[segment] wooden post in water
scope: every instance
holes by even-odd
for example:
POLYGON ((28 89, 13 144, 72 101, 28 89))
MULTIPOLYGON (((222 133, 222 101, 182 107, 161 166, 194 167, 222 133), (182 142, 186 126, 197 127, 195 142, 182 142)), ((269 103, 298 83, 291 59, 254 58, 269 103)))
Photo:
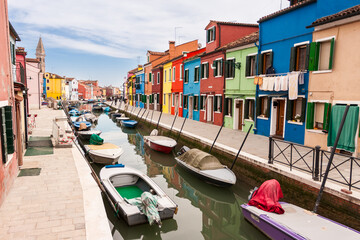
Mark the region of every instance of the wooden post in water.
POLYGON ((171 134, 172 129, 177 117, 178 111, 175 115, 171 128, 170 131, 171 134))
POLYGON ((245 137, 239 150, 238 151, 238 152, 234 160, 230 169, 231 169, 231 171, 234 166, 240 152, 248 136, 250 131, 251 131, 253 124, 251 124, 250 128, 249 128, 245 137))
POLYGON ((336 148, 338 144, 339 139, 343 128, 350 105, 347 105, 344 112, 343 117, 338 130, 337 135, 335 140, 334 145, 331 150, 331 154, 329 160, 325 173, 322 183, 314 208, 313 212, 316 213, 318 209, 319 204, 322 197, 323 192, 330 168, 332 163, 336 148))
POLYGON ((187 113, 183 123, 178 136, 176 140, 176 142, 177 142, 179 138, 185 123, 188 116, 188 111, 187 113))
POLYGON ((137 114, 135 119, 137 119, 139 115, 142 110, 142 108, 140 108, 139 112, 137 114))
POLYGON ((146 116, 145 119, 146 123, 147 121, 148 116, 150 112, 151 111, 148 111, 146 116))
POLYGON ((223 123, 217 134, 216 138, 215 138, 213 143, 209 151, 210 154, 216 141, 224 125, 224 120, 223 123))
POLYGON ((146 111, 146 109, 143 110, 145 110, 141 116, 139 120, 139 123, 142 119, 142 118, 144 115, 146 111))
POLYGON ((153 116, 154 112, 154 109, 152 112, 150 123, 152 123, 153 116))
POLYGON ((161 111, 158 121, 156 128, 157 129, 158 129, 159 123, 162 115, 162 111, 161 111))

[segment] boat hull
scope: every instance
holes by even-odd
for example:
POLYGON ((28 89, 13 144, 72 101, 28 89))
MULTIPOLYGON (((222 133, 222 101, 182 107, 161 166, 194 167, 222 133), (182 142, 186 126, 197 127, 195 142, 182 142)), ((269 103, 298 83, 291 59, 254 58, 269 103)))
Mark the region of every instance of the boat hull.
POLYGON ((86 140, 90 140, 92 134, 100 135, 101 133, 101 131, 87 132, 89 131, 78 131, 78 135, 81 139, 86 140))
POLYGON ((119 149, 115 154, 111 154, 111 153, 98 150, 90 150, 90 148, 86 145, 85 144, 85 148, 90 157, 93 162, 106 165, 114 164, 118 162, 118 160, 123 153, 124 152, 122 148, 119 149))

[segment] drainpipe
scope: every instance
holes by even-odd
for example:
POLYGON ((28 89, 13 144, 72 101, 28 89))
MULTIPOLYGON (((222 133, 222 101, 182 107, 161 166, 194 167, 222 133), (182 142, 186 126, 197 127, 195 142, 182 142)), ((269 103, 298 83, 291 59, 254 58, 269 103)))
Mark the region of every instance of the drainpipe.
MULTIPOLYGON (((261 51, 260 47, 261 45, 261 26, 259 23, 259 36, 258 45, 255 41, 254 45, 257 47, 258 51, 256 64, 259 60, 259 54, 261 51)), ((254 126, 253 130, 256 135, 257 132, 257 122, 256 109, 256 105, 257 105, 255 101, 255 111, 254 115, 255 113, 254 122, 254 126)), ((255 100, 258 99, 258 92, 259 86, 257 85, 256 87, 255 100)), ((256 73, 258 73, 258 64, 257 64, 256 65, 256 73)))

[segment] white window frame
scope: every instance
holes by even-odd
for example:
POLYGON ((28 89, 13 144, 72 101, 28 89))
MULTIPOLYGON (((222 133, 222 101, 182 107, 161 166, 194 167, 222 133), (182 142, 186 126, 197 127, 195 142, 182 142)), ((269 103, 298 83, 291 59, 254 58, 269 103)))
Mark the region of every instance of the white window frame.
MULTIPOLYGON (((187 70, 189 73, 189 69, 188 68, 184 70, 184 84, 188 84, 189 83, 189 79, 188 78, 186 83, 185 81, 186 73, 187 70)), ((189 74, 189 76, 190 76, 190 75, 189 74)))
MULTIPOLYGON (((214 108, 215 106, 215 100, 216 102, 219 96, 221 102, 222 99, 222 95, 220 94, 215 94, 214 98, 214 102, 213 106, 214 108)), ((215 107, 214 109, 214 113, 221 113, 221 111, 217 111, 217 108, 215 111, 215 107)))
POLYGON ((154 81, 155 81, 154 77, 154 73, 150 73, 152 74, 152 85, 154 85, 154 81))
MULTIPOLYGON (((252 54, 248 54, 247 57, 251 57, 255 56, 255 66, 257 63, 256 59, 257 61, 256 57, 257 53, 250 53, 252 54)), ((245 77, 248 78, 254 78, 256 75, 256 65, 255 68, 255 75, 245 77)), ((245 68, 246 70, 246 65, 245 68)))
POLYGON ((182 108, 182 98, 183 94, 181 91, 179 94, 179 108, 182 108))
POLYGON ((172 95, 171 98, 172 101, 170 102, 172 102, 171 105, 173 107, 174 107, 175 97, 175 93, 170 94, 172 95))
POLYGON ((176 74, 176 68, 174 65, 173 70, 173 77, 172 82, 175 82, 176 74))
POLYGON ((157 84, 160 84, 160 72, 158 72, 157 75, 157 84))
MULTIPOLYGON (((333 38, 335 42, 336 41, 336 37, 335 35, 333 36, 328 37, 315 40, 314 42, 318 42, 320 43, 330 41, 331 41, 333 38)), ((331 73, 332 71, 332 69, 328 69, 326 70, 319 70, 311 72, 314 74, 325 73, 331 73)), ((320 57, 321 52, 321 48, 320 46, 319 55, 320 57)), ((318 65, 320 64, 320 60, 321 60, 319 57, 318 65)))
MULTIPOLYGON (((223 76, 223 75, 219 75, 220 73, 220 69, 221 65, 219 68, 219 65, 221 62, 222 59, 224 63, 224 61, 223 58, 218 58, 213 61, 217 61, 217 67, 216 65, 215 69, 218 69, 216 73, 215 78, 218 78, 223 76)), ((222 73, 224 74, 224 72, 222 73)))
MULTIPOLYGON (((204 72, 204 78, 199 77, 201 78, 199 79, 207 79, 207 77, 206 76, 210 74, 206 71, 210 70, 208 68, 204 68, 205 69, 204 72)), ((202 62, 201 65, 202 66, 201 69, 203 69, 203 64, 204 65, 209 64, 209 62, 202 62)), ((201 73, 200 74, 201 76, 201 73)))
POLYGON ((183 79, 183 64, 180 64, 180 81, 184 80, 183 79))
POLYGON ((194 83, 198 83, 200 80, 200 75, 199 77, 200 71, 200 67, 199 66, 195 66, 194 69, 194 83), (198 69, 198 75, 197 73, 198 78, 197 82, 196 80, 195 82, 196 76, 196 69, 198 69))
MULTIPOLYGON (((214 26, 208 29, 206 33, 208 37, 208 31, 215 29, 216 26, 214 26)), ((208 44, 211 43, 215 41, 216 36, 215 36, 215 38, 207 42, 208 44)), ((213 34, 210 35, 213 36, 213 34)), ((216 35, 216 34, 215 35, 216 35)))

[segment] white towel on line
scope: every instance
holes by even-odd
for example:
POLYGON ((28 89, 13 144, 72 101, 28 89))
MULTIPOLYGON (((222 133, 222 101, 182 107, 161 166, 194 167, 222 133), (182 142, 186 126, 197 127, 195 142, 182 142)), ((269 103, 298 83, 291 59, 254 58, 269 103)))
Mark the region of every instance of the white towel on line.
POLYGON ((299 73, 291 73, 289 77, 289 93, 288 91, 289 98, 290 100, 294 100, 298 98, 298 83, 299 73))

